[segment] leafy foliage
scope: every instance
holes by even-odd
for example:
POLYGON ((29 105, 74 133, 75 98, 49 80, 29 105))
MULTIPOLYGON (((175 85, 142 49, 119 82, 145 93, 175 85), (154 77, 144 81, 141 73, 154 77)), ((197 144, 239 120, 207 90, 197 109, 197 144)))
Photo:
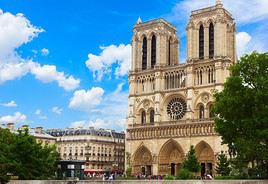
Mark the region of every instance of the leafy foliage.
POLYGON ((192 179, 193 177, 192 173, 187 169, 186 168, 182 168, 179 173, 177 177, 177 179, 192 179))
POLYGON ((19 177, 19 179, 47 179, 55 175, 56 167, 56 161, 58 157, 55 146, 50 146, 46 145, 42 146, 41 143, 37 143, 34 137, 33 137, 28 134, 28 130, 23 131, 19 131, 18 134, 14 134, 5 129, 0 129, 0 176, 1 182, 7 181, 9 179, 7 174, 14 175, 19 177))
POLYGON ((174 176, 170 175, 166 175, 164 178, 164 180, 174 180, 176 178, 174 176))
POLYGON ((230 163, 227 158, 223 151, 221 151, 221 152, 218 156, 218 160, 217 164, 216 169, 217 174, 220 174, 222 176, 228 176, 230 173, 231 172, 230 163))
MULTIPOLYGON (((214 113, 217 115, 215 119, 216 130, 222 137, 223 143, 228 144, 230 152, 230 156, 235 158, 234 164, 242 171, 247 167, 249 162, 252 162, 253 167, 264 168, 266 173, 268 173, 268 95, 268 53, 261 53, 253 52, 252 54, 243 56, 238 63, 231 67, 231 76, 226 80, 223 91, 215 93, 214 113)), ((262 177, 268 177, 267 175, 262 177)))
POLYGON ((189 152, 187 154, 186 158, 183 163, 183 169, 187 169, 190 172, 199 172, 201 168, 200 163, 199 163, 195 154, 195 150, 193 145, 191 145, 189 152))

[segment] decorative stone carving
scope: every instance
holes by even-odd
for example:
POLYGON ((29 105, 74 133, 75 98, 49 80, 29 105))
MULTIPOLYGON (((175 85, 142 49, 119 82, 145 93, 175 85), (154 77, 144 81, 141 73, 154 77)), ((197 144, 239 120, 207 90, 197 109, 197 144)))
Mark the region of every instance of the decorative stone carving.
POLYGON ((147 109, 148 109, 150 105, 150 101, 148 100, 144 100, 143 105, 144 108, 147 109))
POLYGON ((209 95, 208 94, 204 94, 201 96, 201 100, 203 103, 207 103, 209 100, 209 95))
POLYGON ((178 120, 180 119, 185 115, 187 108, 186 102, 181 98, 176 98, 172 99, 168 104, 167 107, 167 112, 169 116, 172 120, 178 120))

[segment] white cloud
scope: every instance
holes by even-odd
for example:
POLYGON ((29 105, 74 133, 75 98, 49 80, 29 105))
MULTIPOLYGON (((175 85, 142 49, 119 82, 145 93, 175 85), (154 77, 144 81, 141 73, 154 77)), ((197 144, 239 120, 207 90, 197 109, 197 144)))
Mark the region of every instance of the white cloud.
MULTIPOLYGON (((238 23, 246 23, 260 21, 265 19, 268 18, 268 1, 266 0, 251 0, 253 1, 238 0, 232 1, 234 0, 222 0, 224 6, 234 17, 238 23)), ((204 1, 196 0, 183 0, 176 4, 172 10, 172 14, 168 16, 168 20, 169 19, 173 21, 183 20, 184 18, 186 21, 191 11, 194 10, 199 9, 210 6, 215 5, 216 0, 208 0, 204 1)))
POLYGON ((0 116, 0 122, 3 123, 22 123, 26 121, 27 117, 27 116, 19 112, 16 112, 12 115, 0 116))
POLYGON ((41 48, 41 53, 44 57, 45 56, 49 55, 49 50, 47 48, 43 48, 42 50, 41 48))
POLYGON ((47 116, 43 115, 41 110, 40 109, 36 109, 36 110, 34 114, 38 116, 39 119, 47 119, 47 116))
POLYGON ((104 95, 104 91, 102 88, 98 87, 92 87, 91 89, 86 91, 85 89, 75 91, 72 98, 70 100, 69 106, 70 108, 84 111, 88 111, 95 107, 95 106, 100 104, 102 99, 103 93, 104 95))
MULTIPOLYGON (((44 31, 43 29, 33 26, 27 18, 21 14, 14 15, 8 12, 4 12, 0 9, 0 67, 0 84, 5 82, 9 80, 20 78, 29 73, 33 74, 36 78, 44 82, 50 82, 57 81, 58 85, 66 90, 74 90, 79 86, 80 80, 76 79, 72 76, 65 75, 63 72, 58 72, 55 65, 45 65, 43 66, 36 62, 32 61, 28 59, 24 59, 15 51, 21 46, 29 42, 34 38, 38 36, 38 34, 44 31)), ((42 49, 42 53, 48 54, 48 50, 42 49)))
POLYGON ((13 100, 11 101, 6 103, 2 103, 1 105, 7 107, 17 107, 17 105, 15 101, 13 100))
POLYGON ((80 120, 82 121, 77 121, 71 122, 69 127, 72 128, 87 128, 86 125, 87 121, 86 123, 86 120, 80 120))
POLYGON ((53 112, 59 115, 62 113, 63 109, 56 106, 51 109, 52 111, 53 112))
POLYGON ((86 65, 93 73, 94 78, 98 80, 101 80, 104 74, 110 74, 112 70, 112 65, 116 64, 114 65, 116 66, 115 71, 115 76, 118 77, 126 75, 130 67, 131 63, 131 45, 129 44, 125 45, 123 44, 118 45, 120 46, 112 45, 104 47, 100 47, 101 51, 100 55, 88 54, 88 60, 86 61, 86 65))
POLYGON ((79 85, 80 81, 79 79, 76 79, 72 76, 67 76, 62 72, 58 72, 55 65, 45 65, 41 66, 40 64, 36 63, 35 63, 34 67, 31 68, 31 72, 36 78, 36 79, 40 80, 45 83, 56 81, 57 81, 58 85, 68 91, 76 89, 79 85))
POLYGON ((14 56, 14 50, 22 45, 27 43, 31 41, 33 38, 37 37, 39 33, 44 31, 43 29, 33 26, 27 18, 22 14, 21 13, 14 15, 8 12, 4 13, 1 9, 0 12, 0 28, 1 26, 0 33, 0 59, 3 63, 4 56, 14 56))
POLYGON ((114 120, 100 119, 96 119, 95 121, 89 120, 90 121, 85 120, 77 121, 70 123, 70 127, 73 128, 90 128, 88 127, 100 128, 109 129, 119 131, 123 131, 125 128, 125 119, 114 120))
POLYGON ((236 37, 237 53, 238 57, 239 57, 243 54, 247 52, 249 48, 248 49, 249 45, 250 40, 251 42, 251 37, 248 33, 244 32, 241 32, 237 33, 236 37))
POLYGON ((93 106, 92 105, 89 109, 89 105, 84 105, 88 111, 89 115, 89 120, 84 120, 72 122, 70 126, 73 127, 88 127, 92 126, 94 127, 103 128, 114 129, 119 131, 124 130, 125 124, 125 119, 127 114, 128 102, 127 104, 128 96, 128 92, 126 91, 122 91, 123 85, 125 84, 124 82, 118 84, 116 89, 112 92, 102 97, 102 100, 101 100, 93 106))
POLYGON ((38 109, 35 111, 35 115, 41 115, 41 111, 42 110, 38 109))

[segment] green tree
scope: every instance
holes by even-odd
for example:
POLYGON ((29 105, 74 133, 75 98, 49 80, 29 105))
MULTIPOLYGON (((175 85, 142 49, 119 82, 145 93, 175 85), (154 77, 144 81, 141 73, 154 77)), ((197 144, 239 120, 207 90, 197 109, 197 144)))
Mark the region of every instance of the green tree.
POLYGON ((268 95, 268 53, 261 53, 253 52, 252 54, 243 56, 238 63, 231 67, 231 75, 225 83, 223 91, 215 93, 214 113, 217 115, 215 119, 216 131, 222 136, 223 142, 229 146, 231 156, 236 158, 235 159, 234 165, 239 166, 241 171, 246 169, 240 167, 246 167, 250 161, 254 167, 265 168, 266 173, 268 173, 268 95))
POLYGON ((201 167, 199 162, 198 162, 197 158, 195 154, 195 150, 193 145, 191 145, 190 149, 186 156, 186 158, 183 163, 182 165, 183 169, 185 169, 189 171, 194 173, 199 172, 201 167))
POLYGON ((11 146, 14 141, 14 137, 13 134, 10 133, 9 130, 0 128, 0 182, 1 184, 6 183, 7 183, 10 178, 9 176, 13 171, 14 166, 15 164, 11 157, 10 157, 12 153, 11 146))
POLYGON ((4 129, 0 129, 0 136, 1 140, 0 145, 1 145, 0 150, 0 161, 1 165, 0 169, 1 175, 8 179, 7 174, 11 174, 19 177, 19 179, 47 179, 55 175, 56 168, 56 163, 58 156, 55 146, 50 146, 46 145, 42 146, 41 143, 37 143, 34 137, 28 134, 28 130, 23 131, 19 131, 17 135, 9 132, 9 130, 4 129), (6 168, 6 172, 2 172, 2 168, 6 168))
POLYGON ((229 175, 231 170, 230 165, 230 163, 223 151, 221 151, 221 152, 218 156, 217 158, 218 160, 217 164, 216 169, 217 174, 220 174, 222 176, 227 176, 229 175))

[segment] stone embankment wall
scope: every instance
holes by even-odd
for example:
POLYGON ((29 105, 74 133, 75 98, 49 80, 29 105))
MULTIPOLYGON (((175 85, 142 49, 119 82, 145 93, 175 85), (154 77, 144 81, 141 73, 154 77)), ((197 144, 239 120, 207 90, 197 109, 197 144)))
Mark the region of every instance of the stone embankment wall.
POLYGON ((268 184, 268 180, 186 180, 166 181, 142 180, 126 180, 106 181, 73 181, 53 180, 13 180, 8 183, 9 184, 268 184))

